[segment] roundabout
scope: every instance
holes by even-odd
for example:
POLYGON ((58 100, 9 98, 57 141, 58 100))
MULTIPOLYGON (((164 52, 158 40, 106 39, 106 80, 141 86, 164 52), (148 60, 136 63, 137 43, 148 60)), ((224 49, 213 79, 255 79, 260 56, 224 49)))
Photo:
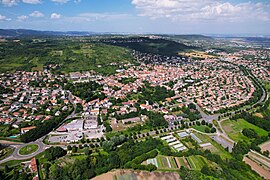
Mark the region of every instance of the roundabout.
POLYGON ((39 145, 35 144, 30 144, 26 145, 20 148, 18 152, 18 154, 22 155, 24 156, 29 155, 35 152, 40 148, 39 145))

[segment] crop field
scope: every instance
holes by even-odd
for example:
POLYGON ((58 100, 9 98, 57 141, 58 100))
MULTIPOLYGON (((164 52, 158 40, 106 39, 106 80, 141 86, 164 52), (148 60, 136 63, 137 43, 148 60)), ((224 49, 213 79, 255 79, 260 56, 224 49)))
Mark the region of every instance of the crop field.
POLYGON ((204 165, 208 164, 208 162, 204 157, 200 156, 179 157, 165 156, 160 156, 160 155, 156 157, 157 158, 146 160, 148 161, 143 164, 151 164, 149 163, 156 165, 158 169, 174 170, 178 169, 182 166, 186 167, 186 168, 194 170, 201 170, 201 169, 204 165))
POLYGON ((204 58, 202 59, 210 58, 214 58, 216 57, 212 55, 208 55, 206 52, 198 51, 191 51, 193 52, 183 53, 179 53, 179 54, 194 58, 204 58))
POLYGON ((253 129, 257 132, 259 136, 266 136, 268 135, 267 131, 264 130, 248 122, 243 119, 238 119, 237 121, 227 120, 226 120, 221 123, 223 127, 223 128, 231 139, 235 141, 244 140, 249 141, 250 139, 242 134, 241 131, 245 128, 249 128, 253 129))
POLYGON ((190 156, 186 158, 192 170, 201 170, 201 169, 203 166, 208 164, 208 162, 204 157, 200 156, 190 156))
POLYGON ((151 172, 143 171, 125 170, 120 169, 118 170, 114 170, 98 176, 93 178, 93 180, 134 180, 134 179, 139 180, 157 180, 155 179, 164 180, 168 180, 180 179, 180 177, 178 173, 176 172, 151 172))

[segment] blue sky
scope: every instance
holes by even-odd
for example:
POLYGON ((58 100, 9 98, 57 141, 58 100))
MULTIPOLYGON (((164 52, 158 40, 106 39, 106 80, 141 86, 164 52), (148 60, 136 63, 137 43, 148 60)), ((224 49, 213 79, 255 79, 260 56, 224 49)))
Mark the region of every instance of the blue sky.
POLYGON ((154 33, 192 34, 270 34, 270 0, 188 0, 0 0, 0 28, 10 28, 14 29, 21 28, 28 29, 45 30, 68 31, 74 30, 79 31, 106 32, 154 33))

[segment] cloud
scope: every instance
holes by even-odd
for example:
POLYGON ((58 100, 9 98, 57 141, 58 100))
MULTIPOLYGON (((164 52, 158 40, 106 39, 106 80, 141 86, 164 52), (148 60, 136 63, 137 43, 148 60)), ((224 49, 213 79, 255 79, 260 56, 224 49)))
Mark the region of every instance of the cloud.
POLYGON ((132 0, 132 4, 140 11, 140 16, 146 16, 152 19, 162 18, 166 18, 170 19, 174 21, 188 21, 215 20, 219 21, 223 20, 232 21, 236 21, 251 20, 249 19, 264 21, 269 20, 270 15, 266 8, 269 8, 269 4, 246 2, 248 3, 242 3, 234 4, 227 2, 223 2, 219 0, 132 0))
POLYGON ((53 2, 61 4, 67 3, 69 0, 50 0, 53 2))
POLYGON ((29 18, 27 17, 29 16, 22 15, 20 16, 18 16, 17 19, 19 21, 24 21, 29 18))
POLYGON ((12 19, 5 17, 7 16, 4 16, 0 14, 0 22, 3 21, 10 21, 12 19))
POLYGON ((0 0, 3 5, 10 7, 15 5, 20 1, 18 0, 0 0))
POLYGON ((34 17, 44 17, 44 14, 38 11, 35 11, 30 14, 29 15, 29 16, 34 17))
POLYGON ((61 16, 61 14, 53 13, 51 15, 51 19, 59 19, 61 16))
POLYGON ((106 21, 107 20, 111 21, 112 20, 116 20, 125 19, 129 17, 129 15, 128 14, 124 14, 106 13, 81 13, 76 16, 68 17, 64 17, 63 19, 65 22, 76 23, 93 22, 102 20, 106 21))
POLYGON ((80 16, 79 17, 85 18, 89 18, 94 20, 107 19, 117 19, 124 18, 128 17, 128 14, 123 14, 107 13, 82 13, 78 15, 80 16))
POLYGON ((40 4, 43 2, 40 0, 22 0, 22 2, 29 4, 40 4))

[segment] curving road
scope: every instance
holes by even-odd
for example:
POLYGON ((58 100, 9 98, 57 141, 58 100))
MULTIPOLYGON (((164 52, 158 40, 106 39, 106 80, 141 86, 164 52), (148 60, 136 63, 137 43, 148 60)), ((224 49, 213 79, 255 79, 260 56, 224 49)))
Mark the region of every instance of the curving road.
POLYGON ((34 142, 32 142, 20 145, 12 145, 10 146, 15 148, 15 149, 13 153, 8 157, 0 161, 0 164, 4 163, 11 160, 24 160, 32 158, 40 153, 44 151, 51 146, 45 144, 42 142, 43 138, 42 138, 40 139, 39 139, 34 142), (32 144, 36 144, 38 146, 38 150, 30 154, 26 155, 21 155, 19 152, 20 149, 25 146, 29 145, 32 144))
MULTIPOLYGON (((0 164, 4 163, 11 160, 26 160, 32 158, 40 153, 44 151, 48 148, 52 146, 53 145, 47 145, 43 143, 45 136, 35 141, 24 144, 13 144, 10 146, 15 148, 14 152, 8 157, 2 160, 0 160, 0 164), (30 144, 34 144, 38 145, 38 150, 35 152, 31 154, 27 155, 21 155, 19 154, 19 150, 23 147, 30 144)), ((211 136, 214 140, 219 139, 220 137, 224 139, 229 144, 233 144, 235 143, 225 132, 221 124, 223 121, 228 119, 230 118, 226 117, 219 121, 218 122, 217 120, 219 128, 220 126, 221 131, 216 127, 217 132, 212 134, 208 133, 206 134, 211 136)), ((199 121, 206 120, 204 121, 211 122, 212 124, 213 119, 218 120, 218 117, 222 114, 218 114, 208 115, 201 109, 202 108, 192 101, 182 97, 184 99, 188 102, 191 103, 195 104, 197 109, 200 113, 202 117, 199 121)), ((252 105, 242 109, 243 110, 245 110, 251 107, 251 108, 258 104, 263 102, 263 101, 268 99, 268 95, 260 83, 258 83, 260 88, 262 89, 263 94, 260 100, 256 102, 256 103, 252 105)), ((70 118, 77 116, 77 114, 75 114, 76 110, 76 105, 73 101, 71 92, 69 92, 68 100, 73 104, 74 110, 64 121, 70 118)), ((171 128, 175 128, 176 126, 172 124, 169 124, 169 126, 170 127, 166 128, 167 133, 171 128)), ((147 132, 152 136, 152 135, 156 135, 155 131, 154 131, 147 132)), ((66 145, 57 145, 65 148, 66 148, 66 145)), ((147 133, 142 133, 141 135, 137 135, 137 136, 141 136, 143 134, 146 136, 147 133)), ((232 115, 237 111, 233 111, 229 113, 233 114, 232 115)), ((198 130, 196 130, 192 128, 192 130, 196 131, 198 130)))

